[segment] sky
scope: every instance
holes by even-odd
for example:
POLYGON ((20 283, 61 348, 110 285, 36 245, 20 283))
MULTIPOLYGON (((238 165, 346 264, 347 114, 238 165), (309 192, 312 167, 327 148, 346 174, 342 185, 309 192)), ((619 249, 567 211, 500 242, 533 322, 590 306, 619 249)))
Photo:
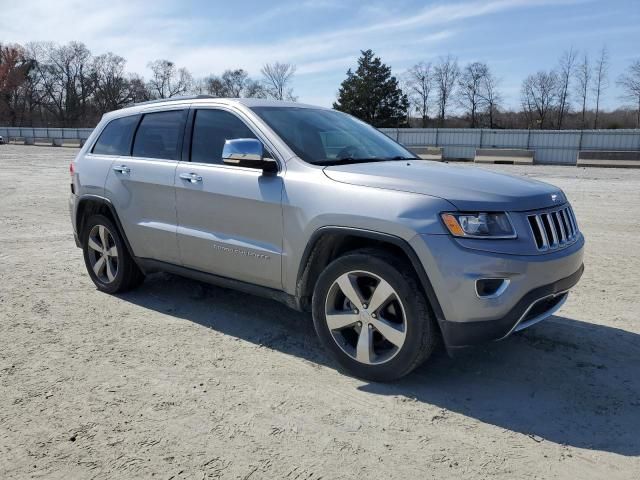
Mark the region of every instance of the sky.
POLYGON ((605 44, 610 55, 609 86, 602 100, 606 109, 622 103, 615 80, 634 59, 640 59, 640 0, 497 0, 429 1, 407 0, 366 1, 344 0, 228 1, 110 0, 106 2, 67 0, 0 0, 0 42, 23 43, 39 40, 63 43, 74 40, 84 42, 95 55, 111 51, 127 58, 127 70, 149 76, 147 65, 150 60, 164 58, 190 70, 195 77, 218 74, 229 68, 243 68, 258 79, 263 63, 278 61, 296 64, 297 69, 293 84, 294 92, 302 102, 330 107, 348 68, 355 67, 360 50, 371 48, 399 77, 417 62, 436 62, 441 55, 453 54, 461 65, 474 61, 487 62, 500 81, 506 107, 518 107, 521 81, 530 73, 555 67, 561 54, 571 47, 594 58, 605 44))

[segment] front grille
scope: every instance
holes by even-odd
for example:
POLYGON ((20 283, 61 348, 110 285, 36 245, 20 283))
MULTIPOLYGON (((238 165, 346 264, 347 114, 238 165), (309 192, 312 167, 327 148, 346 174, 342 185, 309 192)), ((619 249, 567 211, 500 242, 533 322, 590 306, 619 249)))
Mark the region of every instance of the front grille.
POLYGON ((579 232, 576 220, 571 207, 567 205, 561 208, 539 213, 528 215, 528 220, 533 233, 538 251, 544 251, 556 249, 564 247, 574 242, 579 232))

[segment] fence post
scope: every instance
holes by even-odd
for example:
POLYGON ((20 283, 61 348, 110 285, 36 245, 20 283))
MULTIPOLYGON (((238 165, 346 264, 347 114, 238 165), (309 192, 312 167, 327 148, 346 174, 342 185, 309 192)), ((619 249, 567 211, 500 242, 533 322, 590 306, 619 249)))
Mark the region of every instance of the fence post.
POLYGON ((438 147, 439 146, 438 143, 439 130, 436 126, 436 132, 435 143, 435 147, 438 147))
POLYGON ((530 139, 531 131, 528 127, 527 132, 528 130, 527 139, 527 145, 526 149, 529 150, 530 148, 530 139))
POLYGON ((484 129, 482 127, 480 130, 480 137, 479 148, 482 149, 483 147, 483 133, 484 129))

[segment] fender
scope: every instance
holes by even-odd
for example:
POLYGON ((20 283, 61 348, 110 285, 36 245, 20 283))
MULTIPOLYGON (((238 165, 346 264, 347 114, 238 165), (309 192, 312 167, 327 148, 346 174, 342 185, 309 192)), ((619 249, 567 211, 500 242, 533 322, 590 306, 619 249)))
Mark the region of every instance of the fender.
POLYGON ((331 226, 325 226, 317 229, 311 236, 306 246, 298 269, 297 284, 301 281, 308 261, 319 240, 325 235, 340 234, 345 234, 379 241, 389 243, 400 248, 409 259, 417 274, 424 291, 429 301, 438 322, 439 323, 446 321, 443 312, 427 273, 414 250, 407 241, 397 236, 380 232, 349 227, 331 226))
POLYGON ((90 194, 85 194, 80 196, 77 203, 75 223, 76 221, 76 230, 78 233, 78 238, 81 234, 79 228, 83 219, 81 217, 83 209, 81 207, 89 201, 106 206, 109 210, 116 226, 117 227, 129 254, 140 267, 139 261, 135 255, 134 256, 133 250, 127 238, 120 220, 115 208, 111 201, 107 198, 98 195, 90 194))

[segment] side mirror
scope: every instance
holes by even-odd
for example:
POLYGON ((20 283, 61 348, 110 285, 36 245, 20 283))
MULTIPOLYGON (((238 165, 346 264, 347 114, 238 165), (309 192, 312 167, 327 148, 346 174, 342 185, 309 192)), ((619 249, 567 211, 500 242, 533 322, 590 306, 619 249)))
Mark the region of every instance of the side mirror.
POLYGON ((270 158, 265 158, 263 143, 256 139, 245 138, 243 139, 236 139, 226 140, 223 148, 222 159, 225 164, 260 169, 266 172, 277 172, 277 164, 275 160, 270 158))

